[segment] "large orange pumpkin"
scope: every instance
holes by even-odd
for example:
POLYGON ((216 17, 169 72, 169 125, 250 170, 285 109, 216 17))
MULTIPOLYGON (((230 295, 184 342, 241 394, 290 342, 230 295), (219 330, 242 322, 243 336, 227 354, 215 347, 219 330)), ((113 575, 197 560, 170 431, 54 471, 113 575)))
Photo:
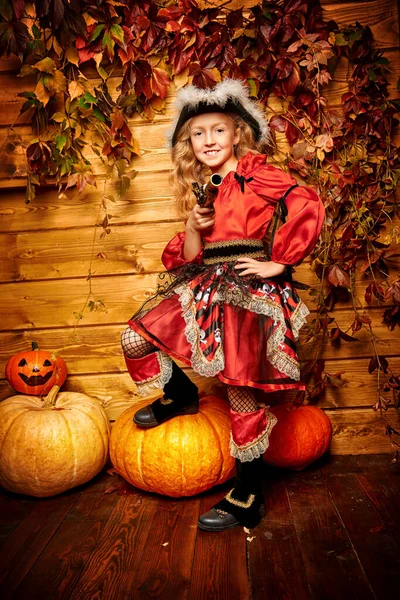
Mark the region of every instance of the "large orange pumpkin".
POLYGON ((200 408, 198 414, 176 417, 154 428, 142 429, 133 424, 132 417, 139 408, 148 404, 148 400, 135 405, 118 417, 112 429, 110 441, 110 455, 111 461, 118 473, 134 486, 144 490, 174 497, 191 496, 202 492, 229 479, 234 474, 235 462, 229 453, 230 427, 230 419, 227 401, 215 396, 206 396, 200 400, 200 408))
POLYGON ((269 446, 264 455, 264 461, 273 466, 300 471, 323 455, 329 448, 332 438, 332 425, 326 413, 316 406, 296 406, 291 403, 286 403, 269 409, 279 420, 271 432, 269 446))
POLYGON ((0 484, 10 491, 38 497, 52 496, 89 481, 104 467, 108 456, 109 421, 104 410, 98 401, 83 394, 72 392, 63 392, 56 396, 59 389, 56 385, 44 401, 38 397, 20 395, 11 397, 0 403, 0 484))
POLYGON ((6 365, 6 377, 11 386, 17 391, 31 395, 44 395, 48 393, 54 385, 62 386, 67 376, 67 370, 65 362, 60 356, 56 356, 51 352, 40 350, 37 344, 33 342, 31 351, 20 352, 11 357, 6 365))

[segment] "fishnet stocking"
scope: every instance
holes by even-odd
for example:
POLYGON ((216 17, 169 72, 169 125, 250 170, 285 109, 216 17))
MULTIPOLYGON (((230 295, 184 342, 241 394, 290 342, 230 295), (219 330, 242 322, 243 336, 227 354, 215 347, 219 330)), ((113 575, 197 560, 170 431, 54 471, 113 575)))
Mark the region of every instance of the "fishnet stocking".
POLYGON ((129 327, 124 330, 121 336, 121 343, 123 351, 128 358, 141 358, 159 349, 143 338, 136 332, 129 327))
POLYGON ((228 386, 228 397, 231 409, 236 412, 253 412, 257 410, 258 406, 256 401, 255 394, 249 387, 228 386))

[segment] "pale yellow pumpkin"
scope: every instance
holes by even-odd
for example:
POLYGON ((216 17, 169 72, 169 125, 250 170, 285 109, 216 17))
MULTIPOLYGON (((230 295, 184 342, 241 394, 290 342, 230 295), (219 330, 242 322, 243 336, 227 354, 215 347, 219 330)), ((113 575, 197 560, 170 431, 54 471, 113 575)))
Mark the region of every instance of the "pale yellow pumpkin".
POLYGON ((89 481, 102 469, 107 460, 110 425, 106 413, 98 401, 83 394, 68 391, 57 394, 59 387, 55 386, 44 400, 36 396, 18 395, 9 398, 0 403, 0 485, 10 491, 38 497, 52 496, 89 481))
POLYGON ((118 473, 134 486, 144 490, 174 497, 191 496, 205 491, 218 484, 222 483, 234 475, 235 462, 229 452, 230 430, 230 420, 228 403, 217 396, 208 396, 201 399, 199 412, 194 415, 178 416, 156 427, 142 430, 133 423, 132 418, 138 409, 148 404, 148 400, 135 405, 118 417, 112 429, 110 441, 110 455, 111 461, 118 473))

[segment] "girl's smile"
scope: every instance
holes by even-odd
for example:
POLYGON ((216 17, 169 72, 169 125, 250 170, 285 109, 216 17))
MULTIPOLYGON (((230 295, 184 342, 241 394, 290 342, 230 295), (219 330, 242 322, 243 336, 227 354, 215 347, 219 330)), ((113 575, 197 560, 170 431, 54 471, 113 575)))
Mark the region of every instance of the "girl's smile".
POLYGON ((234 123, 231 118, 223 113, 207 113, 192 118, 190 125, 190 138, 194 154, 199 161, 209 167, 213 173, 217 172, 223 177, 230 171, 235 171, 238 162, 234 154, 234 146, 239 140, 239 133, 235 131, 234 123))

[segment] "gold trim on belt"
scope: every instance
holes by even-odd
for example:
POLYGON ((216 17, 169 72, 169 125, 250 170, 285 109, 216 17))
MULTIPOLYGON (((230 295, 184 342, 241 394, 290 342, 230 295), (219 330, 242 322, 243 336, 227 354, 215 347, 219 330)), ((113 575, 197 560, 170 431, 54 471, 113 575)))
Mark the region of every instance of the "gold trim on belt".
POLYGON ((213 242, 204 244, 204 264, 216 264, 220 262, 235 262, 239 256, 243 256, 255 258, 260 257, 265 257, 264 245, 261 239, 235 239, 231 240, 213 242))

